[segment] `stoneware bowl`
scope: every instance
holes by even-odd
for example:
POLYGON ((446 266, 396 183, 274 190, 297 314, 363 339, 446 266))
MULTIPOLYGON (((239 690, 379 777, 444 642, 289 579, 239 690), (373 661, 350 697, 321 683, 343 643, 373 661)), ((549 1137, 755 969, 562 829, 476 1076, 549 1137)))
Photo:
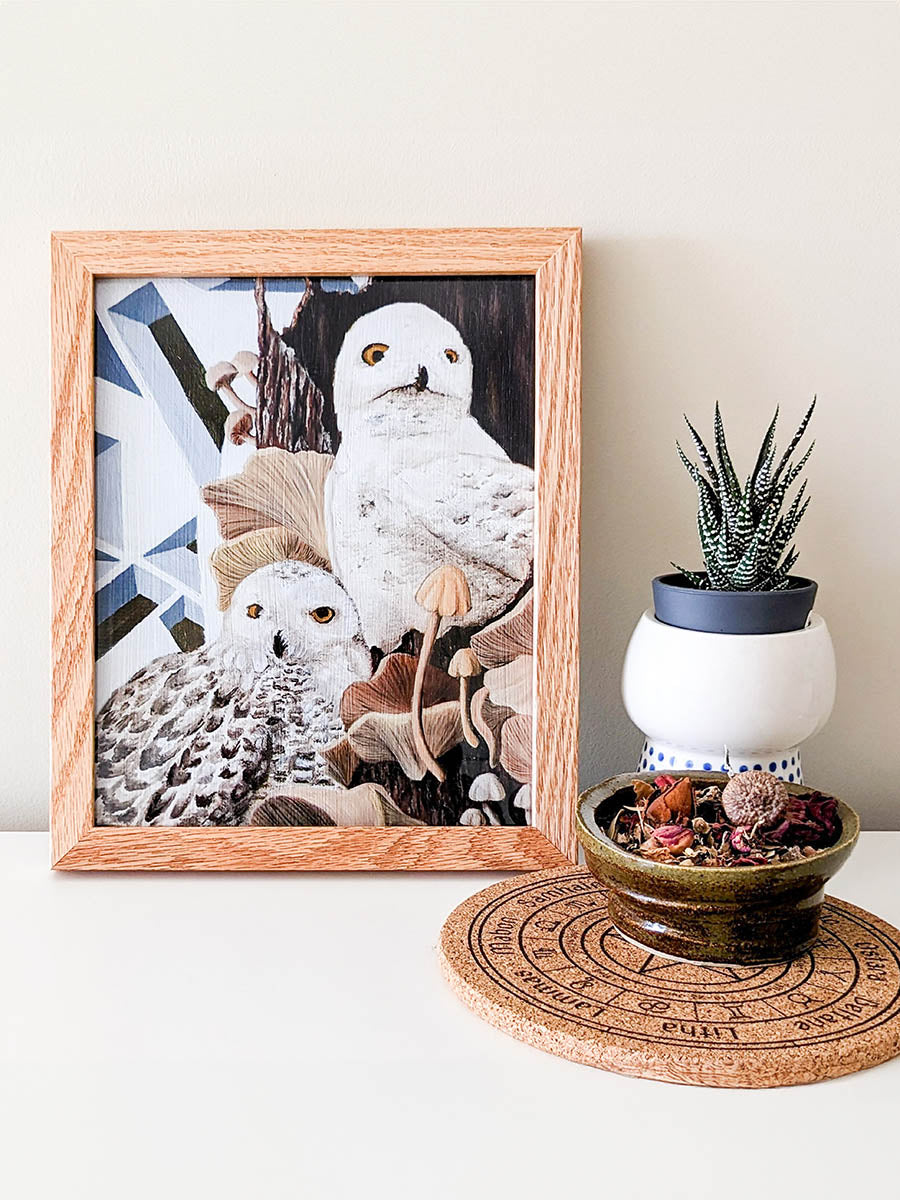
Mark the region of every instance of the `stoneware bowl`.
MULTIPOLYGON (((605 832, 617 808, 633 799, 632 783, 637 779, 653 782, 654 773, 617 775, 581 794, 577 814, 577 832, 589 869, 609 890, 609 915, 620 934, 651 951, 688 961, 739 965, 783 961, 799 956, 816 941, 825 883, 841 868, 859 837, 859 820, 855 811, 838 800, 841 834, 834 845, 814 856, 797 862, 725 868, 697 867, 658 863, 627 852, 609 839, 605 832)), ((678 778, 687 776, 703 785, 725 785, 728 775, 706 771, 673 773, 678 778)), ((808 796, 814 789, 786 783, 790 794, 808 796)))

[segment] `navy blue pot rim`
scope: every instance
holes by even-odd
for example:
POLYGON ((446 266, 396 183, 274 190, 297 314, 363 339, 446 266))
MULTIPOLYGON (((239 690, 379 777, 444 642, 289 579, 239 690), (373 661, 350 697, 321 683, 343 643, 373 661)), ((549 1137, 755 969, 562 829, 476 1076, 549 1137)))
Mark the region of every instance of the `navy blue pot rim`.
POLYGON ((657 576, 652 583, 655 616, 659 621, 676 627, 702 632, 737 634, 767 634, 798 631, 805 628, 817 593, 817 582, 803 577, 790 577, 789 587, 779 591, 730 591, 694 588, 680 572, 657 576))

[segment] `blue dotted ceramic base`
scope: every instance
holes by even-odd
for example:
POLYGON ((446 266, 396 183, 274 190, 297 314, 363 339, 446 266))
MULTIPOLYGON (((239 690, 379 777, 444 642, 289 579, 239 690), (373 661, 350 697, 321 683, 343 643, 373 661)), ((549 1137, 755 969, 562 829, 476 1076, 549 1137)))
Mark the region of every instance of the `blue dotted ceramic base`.
POLYGON ((638 771, 664 773, 671 770, 718 771, 731 771, 765 770, 788 782, 803 783, 800 749, 796 747, 785 750, 769 750, 744 756, 729 752, 729 764, 725 763, 721 750, 717 756, 709 752, 674 747, 664 743, 645 740, 641 754, 638 771))

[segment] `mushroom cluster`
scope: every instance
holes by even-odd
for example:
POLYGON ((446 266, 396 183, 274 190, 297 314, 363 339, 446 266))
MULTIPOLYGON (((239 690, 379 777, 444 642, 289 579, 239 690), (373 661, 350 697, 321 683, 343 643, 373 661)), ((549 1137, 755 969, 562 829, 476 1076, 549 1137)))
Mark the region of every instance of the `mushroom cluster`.
POLYGON ((258 355, 251 351, 240 351, 232 356, 231 361, 221 361, 208 368, 205 378, 207 387, 215 393, 223 392, 233 405, 225 422, 225 434, 236 446, 243 443, 252 435, 256 414, 256 408, 246 403, 235 390, 233 385, 238 378, 246 378, 255 391, 258 387, 258 355))
POLYGON ((485 669, 481 688, 472 698, 472 721, 488 747, 490 765, 503 767, 512 778, 523 784, 529 784, 532 776, 533 659, 533 590, 529 590, 511 610, 472 636, 470 644, 479 662, 485 669))
MULTIPOLYGON (((533 631, 533 593, 529 589, 507 613, 471 635, 468 645, 459 645, 462 621, 473 605, 468 580, 460 567, 448 563, 435 569, 419 584, 414 597, 427 616, 418 653, 395 650, 383 657, 371 678, 347 687, 340 704, 344 735, 320 753, 337 788, 343 792, 341 813, 381 813, 384 794, 426 818, 430 807, 421 797, 440 788, 442 820, 454 819, 465 825, 529 822, 531 813, 533 631), (379 788, 378 793, 358 792, 360 787, 379 788)), ((223 540, 211 557, 223 610, 240 581, 260 566, 292 558, 331 570, 325 516, 325 485, 334 458, 328 454, 267 448, 251 453, 240 474, 206 484, 202 495, 215 513, 223 540)), ((253 819, 263 821, 290 816, 328 822, 337 801, 295 796, 263 810, 253 819), (322 810, 320 818, 304 805, 322 810)), ((237 356, 231 364, 220 364, 213 380, 220 389, 231 388, 230 367, 241 367, 249 376, 254 365, 237 356)))

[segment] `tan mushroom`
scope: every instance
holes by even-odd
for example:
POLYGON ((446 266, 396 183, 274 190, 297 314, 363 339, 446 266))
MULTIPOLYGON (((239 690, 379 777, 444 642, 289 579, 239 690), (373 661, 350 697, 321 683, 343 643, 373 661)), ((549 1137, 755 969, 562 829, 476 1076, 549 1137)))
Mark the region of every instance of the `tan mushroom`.
POLYGON ((426 669, 442 619, 449 617, 462 616, 471 609, 471 596, 465 574, 457 566, 445 565, 431 572, 420 587, 416 595, 416 602, 430 614, 425 630, 415 677, 411 704, 412 728, 416 747, 431 773, 440 781, 445 780, 445 773, 436 760, 428 746, 422 723, 422 693, 426 669))
POLYGON ((378 784, 366 783, 350 789, 315 786, 291 785, 278 788, 277 792, 257 803, 250 816, 249 824, 258 826, 330 825, 364 827, 381 826, 419 826, 424 823, 409 816, 396 806, 385 789, 378 784))
POLYGON ((502 667, 521 654, 533 655, 533 589, 529 591, 506 613, 471 636, 471 646, 485 668, 490 669, 502 667))
POLYGON ((479 745, 479 740, 471 723, 469 712, 469 680, 480 673, 481 665, 473 651, 467 647, 463 647, 456 652, 450 662, 448 672, 451 677, 458 678, 460 691, 459 695, 460 711, 463 734, 468 744, 474 748, 479 745))
MULTIPOLYGON (((395 653, 385 657, 370 680, 355 683, 346 689, 341 701, 341 717, 347 731, 345 749, 340 742, 328 749, 325 756, 332 774, 340 772, 345 778, 355 770, 354 760, 367 762, 396 761, 410 780, 421 780, 430 768, 432 754, 423 755, 414 738, 411 704, 418 663, 412 656, 395 653)), ((422 696, 422 717, 428 742, 437 756, 459 743, 462 733, 456 684, 446 673, 428 664, 423 673, 422 696)))
POLYGON ((484 685, 488 690, 492 702, 496 705, 509 708, 519 713, 533 715, 533 683, 534 657, 529 654, 522 654, 503 666, 490 669, 485 672, 484 685))
POLYGON ((241 399, 231 386, 235 378, 241 373, 233 362, 222 361, 209 368, 206 373, 206 385, 213 391, 217 393, 221 390, 229 396, 235 406, 234 410, 229 413, 225 425, 225 433, 234 444, 242 444, 252 431, 255 410, 241 399))
POLYGON ((251 351, 241 351, 233 355, 232 363, 236 370, 238 375, 247 377, 253 384, 254 386, 258 386, 258 371, 259 359, 257 354, 251 351))
MULTIPOLYGON (((424 777, 427 770, 432 770, 433 756, 429 753, 426 761, 413 734, 411 712, 401 713, 372 712, 359 718, 347 733, 347 739, 352 750, 365 762, 395 761, 410 780, 418 781, 424 777)), ((458 703, 455 699, 448 703, 435 705, 424 709, 422 716, 425 736, 435 755, 439 757, 461 740, 461 728, 458 703)))
POLYGON ((522 784, 530 781, 532 764, 533 672, 533 591, 529 590, 511 610, 471 637, 471 646, 485 669, 482 686, 471 698, 472 723, 488 744, 491 767, 499 762, 510 775, 522 784))
POLYGON ((214 392, 224 391, 236 405, 244 405, 231 385, 240 372, 231 361, 221 361, 208 368, 205 378, 207 387, 214 392))
POLYGON ((211 482, 202 489, 203 499, 216 513, 221 537, 227 541, 251 530, 279 525, 298 533, 303 541, 327 563, 329 555, 327 541, 324 494, 327 477, 334 460, 332 456, 312 451, 291 452, 275 447, 258 450, 251 454, 240 474, 211 482))
POLYGON ((218 585, 218 600, 220 611, 228 608, 234 591, 240 582, 257 569, 279 562, 291 560, 305 562, 327 569, 329 564, 305 543, 298 534, 280 525, 262 529, 255 529, 216 547, 211 556, 210 563, 218 585))

